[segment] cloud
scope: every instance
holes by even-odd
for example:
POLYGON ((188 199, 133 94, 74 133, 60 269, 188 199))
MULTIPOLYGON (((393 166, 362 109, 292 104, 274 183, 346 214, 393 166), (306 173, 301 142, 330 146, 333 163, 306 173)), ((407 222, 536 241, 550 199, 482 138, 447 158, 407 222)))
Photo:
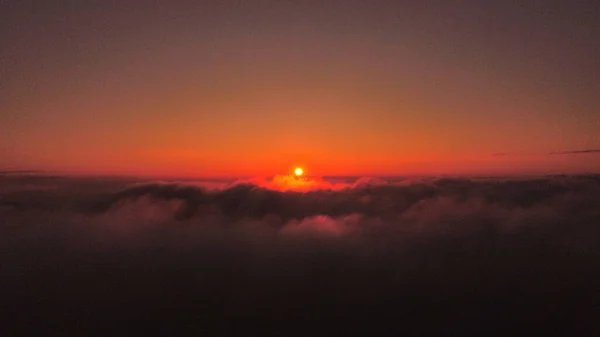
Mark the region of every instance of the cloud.
MULTIPOLYGON (((583 149, 583 150, 561 151, 556 151, 545 153, 548 155, 566 155, 587 154, 596 154, 600 153, 600 149, 583 149)), ((498 152, 496 153, 492 153, 491 156, 498 157, 502 157, 520 155, 536 155, 532 153, 528 154, 524 153, 519 154, 519 153, 502 152, 498 152)))
POLYGON ((349 186, 348 184, 337 182, 335 184, 317 177, 297 177, 293 175, 277 175, 271 178, 262 178, 260 177, 242 180, 237 180, 231 184, 234 185, 251 184, 263 188, 285 192, 286 191, 299 191, 322 190, 342 189, 349 186))
POLYGON ((600 149, 585 149, 583 150, 563 151, 555 152, 551 152, 548 154, 553 155, 563 155, 582 154, 598 154, 600 153, 600 149))
POLYGON ((72 178, 12 175, 0 177, 0 266, 3 326, 8 335, 58 332, 125 331, 132 333, 170 331, 224 335, 253 331, 268 334, 290 331, 300 334, 367 335, 398 334, 416 331, 420 334, 442 335, 451 330, 463 335, 512 335, 527 331, 540 335, 565 330, 571 335, 594 335, 598 331, 597 314, 600 250, 599 175, 518 179, 357 179, 353 182, 317 180, 307 183, 320 188, 280 188, 291 182, 285 177, 224 183, 219 187, 197 182, 72 178))
POLYGON ((43 171, 37 170, 0 170, 0 175, 23 175, 30 174, 39 175, 43 174, 43 171))
POLYGON ((361 215, 355 214, 350 214, 352 215, 341 216, 337 218, 333 218, 328 216, 320 215, 303 218, 302 220, 291 220, 282 228, 282 232, 286 234, 290 233, 291 235, 304 234, 323 234, 337 236, 345 234, 352 230, 351 226, 355 226, 360 223, 361 215))

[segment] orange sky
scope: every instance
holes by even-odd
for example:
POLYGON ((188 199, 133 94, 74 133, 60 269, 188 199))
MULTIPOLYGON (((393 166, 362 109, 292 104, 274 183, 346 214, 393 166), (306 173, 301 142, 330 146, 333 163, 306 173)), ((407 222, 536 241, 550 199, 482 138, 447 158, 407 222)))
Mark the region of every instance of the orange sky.
POLYGON ((600 102, 597 97, 599 66, 591 55, 599 45, 586 32, 585 16, 565 13, 560 28, 548 24, 552 18, 528 16, 529 12, 497 2, 495 12, 482 3, 469 5, 478 16, 439 2, 437 11, 418 5, 370 5, 351 2, 346 6, 276 5, 255 8, 233 5, 122 8, 117 5, 97 8, 58 6, 62 20, 54 20, 56 13, 39 11, 35 21, 29 9, 13 8, 2 50, 11 51, 3 62, 2 111, 0 118, 0 170, 30 169, 83 174, 101 174, 209 176, 245 176, 284 173, 299 162, 315 175, 572 173, 600 171, 600 153, 549 155, 550 152, 600 149, 600 102), (516 24, 521 31, 509 30, 516 24))

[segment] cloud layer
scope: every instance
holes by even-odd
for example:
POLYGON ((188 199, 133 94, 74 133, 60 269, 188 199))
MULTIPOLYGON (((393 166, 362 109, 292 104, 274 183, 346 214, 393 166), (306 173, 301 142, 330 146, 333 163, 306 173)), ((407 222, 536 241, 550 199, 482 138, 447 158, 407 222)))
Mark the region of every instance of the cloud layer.
POLYGON ((282 178, 228 182, 156 182, 114 179, 0 175, 0 248, 2 315, 8 334, 95 333, 194 333, 208 335, 236 335, 257 332, 269 335, 393 335, 414 333, 420 335, 521 335, 544 334, 592 335, 600 331, 596 320, 600 298, 600 176, 562 176, 527 179, 358 179, 354 181, 308 180, 299 188, 282 178))

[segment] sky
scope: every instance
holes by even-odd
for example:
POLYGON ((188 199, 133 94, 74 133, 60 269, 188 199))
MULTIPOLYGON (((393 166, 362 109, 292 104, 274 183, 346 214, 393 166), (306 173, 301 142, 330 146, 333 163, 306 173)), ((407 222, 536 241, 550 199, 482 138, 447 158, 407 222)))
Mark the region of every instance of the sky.
POLYGON ((75 174, 202 176, 252 176, 284 173, 296 166, 303 166, 308 175, 508 174, 600 173, 600 6, 597 1, 474 1, 123 1, 0 1, 0 170, 36 170, 75 174))

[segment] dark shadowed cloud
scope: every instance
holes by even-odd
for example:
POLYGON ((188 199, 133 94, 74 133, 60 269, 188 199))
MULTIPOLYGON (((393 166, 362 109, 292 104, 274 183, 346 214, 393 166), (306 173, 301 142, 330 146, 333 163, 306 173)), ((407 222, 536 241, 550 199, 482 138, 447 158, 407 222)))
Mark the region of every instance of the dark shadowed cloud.
POLYGON ((136 181, 124 179, 44 177, 43 176, 0 176, 0 277, 2 326, 9 335, 76 331, 82 334, 119 331, 152 335, 166 332, 215 335, 237 335, 252 332, 270 336, 292 331, 298 335, 446 335, 449 330, 461 335, 547 335, 558 331, 560 335, 589 336, 599 333, 597 314, 600 250, 600 177, 596 175, 567 177, 451 179, 422 178, 387 180, 364 179, 331 188, 305 191, 279 191, 244 182, 207 189, 202 182, 136 181))

